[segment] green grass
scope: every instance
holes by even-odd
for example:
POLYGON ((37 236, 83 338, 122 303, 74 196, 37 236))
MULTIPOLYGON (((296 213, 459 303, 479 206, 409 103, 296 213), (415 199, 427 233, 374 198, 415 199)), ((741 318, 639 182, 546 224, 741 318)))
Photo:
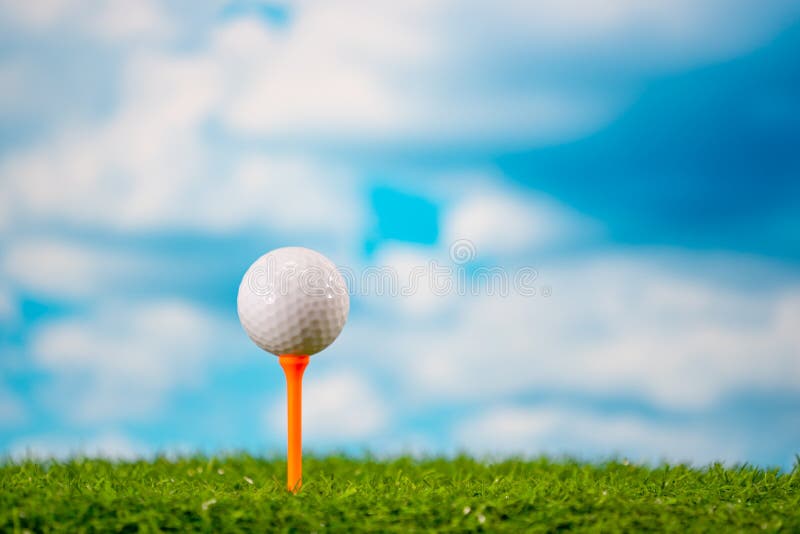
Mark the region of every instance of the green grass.
POLYGON ((244 531, 348 532, 355 531, 481 531, 533 532, 569 529, 610 532, 647 530, 727 532, 734 531, 769 531, 800 532, 800 466, 787 473, 750 467, 693 469, 683 466, 650 468, 613 462, 598 465, 572 462, 510 460, 489 465, 468 458, 423 460, 399 459, 391 461, 356 460, 338 457, 305 458, 305 486, 297 497, 284 491, 285 462, 238 456, 223 458, 198 458, 117 463, 95 460, 78 460, 62 463, 11 463, 0 466, 0 532, 31 532, 244 531))

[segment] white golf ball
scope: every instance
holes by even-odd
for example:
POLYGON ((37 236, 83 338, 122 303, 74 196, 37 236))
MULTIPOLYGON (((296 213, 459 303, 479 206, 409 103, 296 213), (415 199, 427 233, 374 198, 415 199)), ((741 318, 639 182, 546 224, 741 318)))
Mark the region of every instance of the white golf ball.
POLYGON ((349 309, 349 297, 343 277, 334 264, 320 253, 303 247, 286 247, 274 250, 262 256, 251 265, 245 274, 239 288, 237 306, 240 321, 248 336, 262 349, 276 355, 286 354, 311 355, 323 350, 337 338, 347 320, 349 309))

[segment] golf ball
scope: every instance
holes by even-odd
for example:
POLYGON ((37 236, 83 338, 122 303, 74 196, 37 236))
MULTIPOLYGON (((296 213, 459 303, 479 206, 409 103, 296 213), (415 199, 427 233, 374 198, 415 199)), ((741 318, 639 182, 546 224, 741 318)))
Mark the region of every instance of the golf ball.
POLYGON ((304 247, 284 247, 268 252, 253 263, 246 272, 239 287, 237 305, 239 319, 248 336, 262 349, 274 354, 312 355, 324 349, 336 339, 346 322, 349 310, 349 297, 343 277, 334 264, 320 253, 304 247))

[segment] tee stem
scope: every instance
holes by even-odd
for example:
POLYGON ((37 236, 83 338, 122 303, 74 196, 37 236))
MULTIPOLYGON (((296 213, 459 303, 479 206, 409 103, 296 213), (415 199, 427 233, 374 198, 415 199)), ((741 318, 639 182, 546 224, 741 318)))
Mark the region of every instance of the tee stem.
POLYGON ((296 494, 302 485, 302 379, 304 371, 309 361, 309 355, 297 355, 285 354, 279 356, 279 362, 284 371, 287 385, 288 438, 287 445, 287 487, 289 491, 296 494))

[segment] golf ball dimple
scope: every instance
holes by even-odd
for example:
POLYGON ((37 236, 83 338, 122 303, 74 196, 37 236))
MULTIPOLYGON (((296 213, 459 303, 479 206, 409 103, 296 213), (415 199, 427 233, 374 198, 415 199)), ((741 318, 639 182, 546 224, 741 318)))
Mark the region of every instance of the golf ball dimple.
POLYGON ((245 274, 239 287, 237 306, 240 321, 248 336, 262 349, 276 355, 286 354, 311 355, 323 350, 336 339, 346 322, 349 310, 349 295, 343 278, 334 264, 320 253, 303 247, 286 247, 274 250, 262 256, 251 265, 245 274))

